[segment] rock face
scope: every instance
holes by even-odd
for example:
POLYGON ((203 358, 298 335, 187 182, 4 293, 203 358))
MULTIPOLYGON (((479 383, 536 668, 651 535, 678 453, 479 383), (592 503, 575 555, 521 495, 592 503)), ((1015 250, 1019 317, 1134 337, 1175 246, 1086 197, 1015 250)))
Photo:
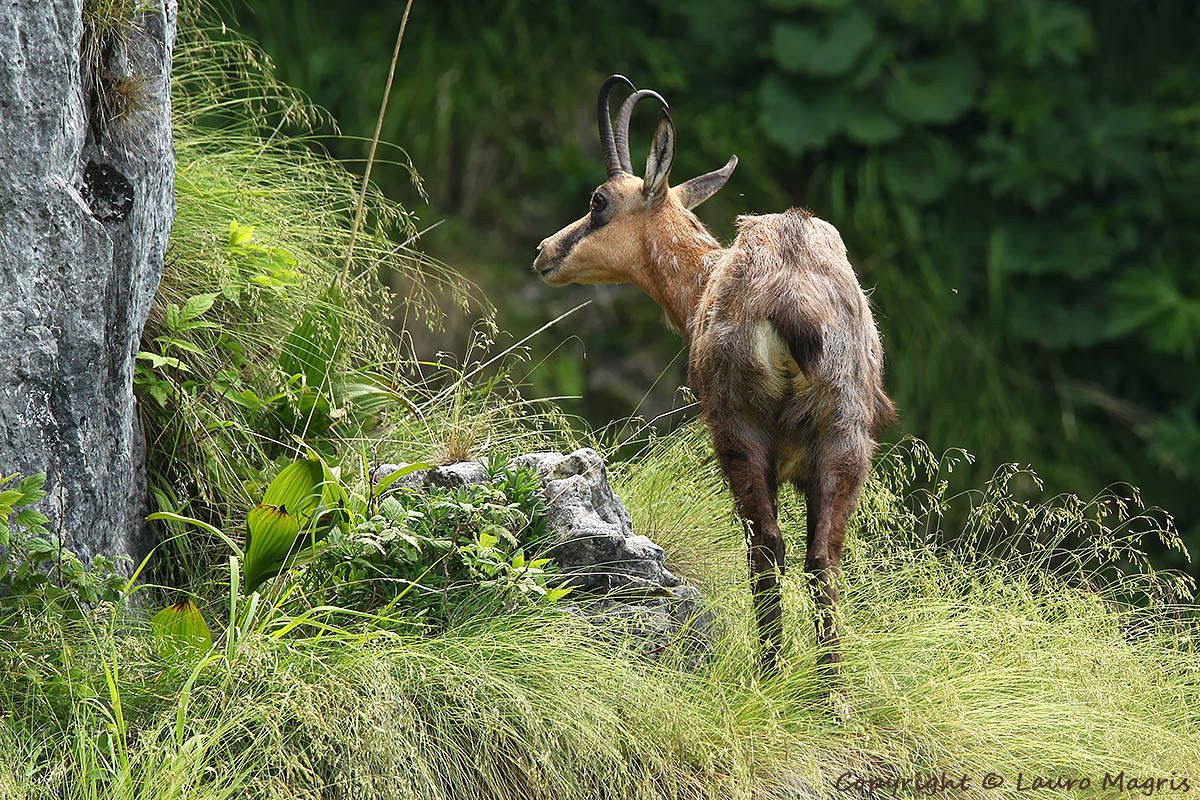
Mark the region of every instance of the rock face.
MULTIPOLYGON (((548 506, 547 518, 554 537, 547 553, 577 591, 570 597, 577 599, 574 610, 610 627, 617 626, 641 642, 645 652, 656 653, 682 637, 694 653, 706 649, 705 634, 710 622, 697 589, 682 582, 666 568, 664 550, 648 538, 634 532, 630 514, 610 487, 604 462, 593 449, 584 448, 567 455, 556 453, 533 453, 517 457, 512 464, 537 470, 548 506)), ((414 472, 399 479, 396 484, 423 491, 431 486, 452 487, 483 483, 487 474, 478 462, 462 462, 435 469, 414 472)), ((376 481, 398 468, 388 464, 375 470, 376 481)))
POLYGON ((93 9, 111 5, 132 16, 85 27, 84 0, 22 0, 0 4, 0 294, 0 334, 8 355, 0 364, 0 472, 47 473, 50 495, 41 505, 51 524, 83 558, 99 553, 137 557, 144 551, 145 480, 142 443, 132 391, 133 361, 160 276, 174 209, 169 87, 177 2, 92 4, 93 9))

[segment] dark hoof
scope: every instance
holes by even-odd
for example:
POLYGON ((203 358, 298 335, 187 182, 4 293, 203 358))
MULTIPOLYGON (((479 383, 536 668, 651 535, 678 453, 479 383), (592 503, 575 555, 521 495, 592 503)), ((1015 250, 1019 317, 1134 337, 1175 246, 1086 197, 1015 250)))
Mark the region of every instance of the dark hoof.
POLYGON ((759 675, 761 678, 768 679, 776 677, 780 674, 779 659, 777 651, 769 650, 761 654, 759 660, 759 675))

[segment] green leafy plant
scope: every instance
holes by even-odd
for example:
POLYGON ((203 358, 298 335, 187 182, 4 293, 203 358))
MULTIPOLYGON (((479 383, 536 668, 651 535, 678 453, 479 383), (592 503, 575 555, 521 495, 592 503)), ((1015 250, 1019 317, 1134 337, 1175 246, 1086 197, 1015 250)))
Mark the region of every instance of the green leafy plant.
POLYGON ((214 534, 228 545, 242 565, 246 590, 252 592, 264 582, 278 574, 297 550, 302 534, 309 537, 310 544, 316 541, 318 534, 317 524, 326 475, 323 463, 313 459, 301 459, 291 463, 281 470, 266 489, 262 502, 252 508, 246 517, 247 545, 243 550, 223 531, 201 520, 174 512, 156 512, 149 515, 148 520, 190 525, 214 534))
POLYGON ((501 458, 485 460, 488 483, 451 488, 435 486, 419 493, 398 483, 402 476, 429 465, 410 465, 373 484, 366 497, 343 493, 342 516, 303 573, 306 584, 329 604, 362 610, 394 608, 403 603, 411 614, 444 625, 473 613, 474 609, 497 603, 507 607, 556 602, 570 591, 557 583, 548 558, 528 558, 527 553, 545 545, 545 506, 535 470, 511 467, 501 458))
POLYGON ((401 275, 415 283, 408 306, 421 319, 436 317, 426 276, 440 288, 466 287, 414 253, 406 243, 416 232, 411 214, 369 186, 348 274, 342 275, 361 181, 341 163, 311 148, 312 137, 329 119, 300 94, 276 82, 269 59, 220 23, 208 6, 182 4, 171 81, 177 211, 162 279, 145 328, 135 383, 147 444, 148 476, 155 510, 203 521, 213 530, 189 524, 187 535, 173 536, 151 568, 159 583, 181 586, 196 580, 221 581, 226 552, 217 531, 238 530, 268 484, 278 462, 296 452, 318 452, 333 464, 355 452, 346 445, 412 410, 394 341, 380 324, 379 312, 394 303, 376 277, 381 273, 401 275), (197 309, 197 298, 214 300, 197 309))
POLYGON ((155 648, 161 658, 172 659, 205 654, 212 646, 212 635, 208 625, 195 603, 188 599, 170 605, 155 614, 151 621, 151 629, 155 648))
MULTIPOLYGON (((506 330, 532 330, 555 314, 561 293, 513 290, 513 269, 542 231, 512 224, 512 197, 522 197, 523 219, 556 219, 590 192, 598 177, 593 135, 579 129, 605 71, 553 69, 581 52, 604 53, 603 62, 667 97, 681 131, 675 174, 699 175, 738 153, 740 164, 729 187, 697 209, 721 240, 733 236, 735 216, 802 205, 839 227, 885 336, 888 387, 901 411, 901 425, 939 450, 962 445, 979 455, 976 483, 1004 460, 1035 462, 1054 489, 1089 492, 1130 476, 1177 516, 1185 539, 1200 544, 1200 383, 1180 378, 1200 371, 1199 148, 1192 4, 1168 3, 1134 27, 1121 3, 1096 0, 1024 0, 1016 5, 968 0, 774 0, 758 3, 611 0, 601 22, 587 3, 537 15, 533 0, 503 0, 482 38, 471 6, 445 2, 424 10, 419 37, 406 40, 410 72, 394 89, 383 133, 422 166, 435 216, 447 222, 424 245, 489 287, 506 330), (653 19, 634 36, 617 20, 653 19)), ((663 335, 656 305, 622 292, 627 301, 578 315, 572 325, 587 347, 551 336, 535 344, 528 381, 540 396, 583 395, 564 404, 596 427, 635 411, 652 418, 676 407, 674 389, 685 381, 683 357, 657 377, 680 351, 678 338, 663 335)), ((348 130, 370 131, 386 63, 361 65, 361 52, 387 52, 394 31, 374 23, 391 9, 383 0, 366 0, 365 13, 331 19, 317 0, 262 0, 242 18, 280 63, 282 74, 321 99, 348 130), (377 81, 346 82, 347 70, 373 69, 377 81)), ((405 169, 373 172, 394 197, 414 197, 405 169)), ((647 142, 653 115, 639 111, 632 120, 634 146, 647 142)), ((347 140, 330 146, 344 158, 360 158, 362 145, 347 140)))
POLYGON ((320 462, 306 459, 294 462, 281 470, 267 489, 262 502, 250 511, 247 520, 249 534, 244 567, 246 590, 253 591, 264 581, 278 574, 297 547, 298 535, 303 533, 315 539, 314 519, 321 499, 324 471, 320 462))
POLYGON ((103 554, 94 555, 89 569, 79 557, 46 529, 47 517, 32 507, 47 495, 43 488, 47 477, 42 472, 19 480, 16 474, 0 478, 0 611, 10 609, 44 613, 52 612, 71 617, 79 617, 87 608, 103 602, 114 603, 120 599, 128 581, 117 572, 118 561, 103 554))
MULTIPOLYGON (((184 375, 193 371, 178 355, 184 353, 203 355, 203 351, 187 334, 197 331, 216 328, 216 324, 199 318, 211 309, 218 295, 214 292, 190 296, 182 305, 166 304, 163 313, 163 333, 150 340, 156 346, 156 350, 141 350, 137 353, 134 383, 136 390, 153 398, 165 408, 178 390, 184 375)), ((194 391, 196 387, 195 381, 188 381, 182 388, 194 391)))
POLYGON ((230 302, 238 304, 248 288, 260 288, 268 290, 279 296, 284 296, 288 288, 299 284, 301 276, 296 258, 288 251, 280 247, 267 246, 253 241, 254 226, 242 225, 231 219, 226 253, 231 266, 227 281, 222 283, 221 292, 230 302))

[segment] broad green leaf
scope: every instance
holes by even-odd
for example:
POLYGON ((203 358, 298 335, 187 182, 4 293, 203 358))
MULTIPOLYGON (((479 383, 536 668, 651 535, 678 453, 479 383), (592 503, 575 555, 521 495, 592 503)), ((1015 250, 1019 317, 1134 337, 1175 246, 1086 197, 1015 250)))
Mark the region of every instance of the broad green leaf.
POLYGON ((46 525, 49 520, 44 514, 33 509, 25 508, 18 512, 13 518, 14 522, 24 527, 29 528, 46 525))
POLYGON ((168 339, 164 344, 164 351, 168 348, 173 348, 195 354, 204 356, 208 354, 208 351, 193 343, 182 339, 168 339))
POLYGON ((219 293, 202 293, 190 297, 185 301, 180 314, 180 323, 187 322, 195 319, 211 309, 219 293))
POLYGON ((54 543, 45 538, 35 537, 26 541, 24 547, 31 555, 47 556, 56 552, 57 548, 54 543))
POLYGON ((481 531, 478 538, 478 545, 483 549, 492 549, 499 541, 498 537, 486 531, 481 531))
POLYGON ((42 490, 45 484, 47 478, 45 473, 37 473, 26 477, 19 482, 18 486, 18 490, 26 494, 42 490))
POLYGON ((161 369, 164 367, 173 367, 183 371, 192 371, 188 367, 179 360, 173 357, 159 355, 151 352, 143 351, 139 351, 136 355, 137 359, 149 361, 154 369, 161 369))
POLYGON ((956 50, 897 67, 885 93, 885 104, 892 113, 903 119, 922 124, 944 124, 954 121, 971 107, 980 84, 979 69, 973 56, 965 50, 956 50))
POLYGON ((875 145, 886 143, 899 137, 903 132, 903 126, 876 103, 865 97, 847 105, 844 123, 846 133, 852 138, 864 144, 875 145))
POLYGON ((776 61, 784 70, 820 77, 831 77, 846 74, 876 37, 875 19, 860 6, 854 6, 842 13, 804 23, 786 21, 776 22, 771 31, 771 47, 776 61))
POLYGON ((886 150, 881 157, 881 171, 883 180, 890 192, 902 199, 922 203, 932 202, 943 196, 951 184, 961 176, 963 167, 961 159, 948 140, 941 136, 929 135, 916 139, 906 140, 886 150))
POLYGON ((190 599, 166 607, 153 616, 151 623, 154 647, 159 657, 167 660, 205 654, 212 648, 212 637, 211 632, 201 613, 190 599))
POLYGON ((249 537, 244 565, 245 591, 253 591, 264 581, 277 575, 295 545, 300 526, 296 517, 276 505, 262 504, 252 509, 248 516, 249 537))
POLYGON ((768 137, 795 156, 809 150, 823 148, 840 129, 844 115, 840 106, 845 102, 839 94, 822 95, 814 89, 804 93, 780 75, 769 75, 760 88, 760 121, 768 137))
POLYGON ((547 602, 554 603, 566 596, 572 591, 573 587, 561 587, 547 590, 546 595, 547 602))
POLYGON ((230 221, 228 242, 231 247, 242 245, 251 240, 254 230, 254 226, 242 226, 234 220, 230 221))
POLYGON ((297 460, 281 470, 268 487, 263 498, 263 505, 280 507, 297 518, 301 526, 306 525, 317 507, 321 494, 320 490, 324 480, 324 470, 321 462, 313 459, 297 460))
POLYGON ((287 375, 303 374, 309 386, 316 387, 323 385, 337 361, 342 342, 342 328, 345 311, 340 292, 335 285, 328 288, 317 301, 304 312, 296 326, 283 342, 279 358, 280 366, 287 375))

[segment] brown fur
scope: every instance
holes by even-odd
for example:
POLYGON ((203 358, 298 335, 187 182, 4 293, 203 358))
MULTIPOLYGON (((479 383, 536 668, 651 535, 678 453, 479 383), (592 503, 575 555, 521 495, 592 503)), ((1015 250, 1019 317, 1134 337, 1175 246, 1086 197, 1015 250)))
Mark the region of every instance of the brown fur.
POLYGON ((785 568, 783 539, 777 521, 778 485, 790 481, 806 499, 808 527, 805 567, 811 578, 817 609, 816 628, 824 665, 841 661, 836 620, 837 578, 847 524, 868 471, 878 430, 894 421, 894 409, 883 388, 883 353, 873 316, 835 227, 803 210, 739 218, 736 241, 723 249, 685 205, 703 191, 703 199, 720 187, 691 183, 647 197, 643 180, 622 172, 598 188, 608 200, 603 214, 587 216, 542 242, 534 268, 549 284, 629 282, 656 300, 689 345, 689 379, 745 526, 756 619, 760 634, 762 668, 769 673, 776 668, 784 636, 779 579, 785 568))

